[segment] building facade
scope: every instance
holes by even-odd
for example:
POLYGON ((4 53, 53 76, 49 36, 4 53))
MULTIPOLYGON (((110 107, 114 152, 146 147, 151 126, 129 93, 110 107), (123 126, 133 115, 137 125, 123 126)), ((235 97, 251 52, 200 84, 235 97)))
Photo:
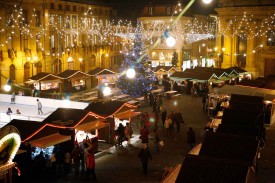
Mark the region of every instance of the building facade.
POLYGON ((123 43, 120 38, 111 34, 110 17, 115 16, 115 12, 110 5, 91 1, 67 1, 57 0, 41 1, 27 0, 23 1, 15 0, 10 1, 2 0, 0 6, 0 14, 1 20, 0 25, 1 29, 0 34, 0 50, 1 76, 0 83, 1 87, 6 84, 6 79, 11 79, 13 83, 22 84, 32 76, 40 72, 44 72, 58 74, 68 69, 73 70, 79 70, 86 72, 96 67, 100 67, 112 69, 117 69, 123 58, 120 52, 123 43))
POLYGON ((234 66, 238 66, 246 70, 251 73, 253 78, 264 77, 275 74, 275 0, 245 0, 241 1, 233 0, 219 0, 218 8, 215 9, 218 15, 217 51, 220 55, 220 66, 223 68, 234 66))
POLYGON ((186 7, 186 4, 182 4, 178 1, 164 1, 152 1, 144 6, 139 19, 144 25, 146 31, 150 32, 151 36, 148 38, 151 43, 151 47, 154 47, 150 51, 149 55, 153 67, 159 66, 173 66, 172 61, 175 53, 177 53, 178 59, 177 66, 180 70, 197 66, 215 66, 215 59, 212 53, 214 50, 216 43, 215 35, 216 27, 216 17, 205 15, 201 15, 193 13, 191 8, 186 11, 183 16, 179 16, 180 12, 186 7), (162 36, 166 30, 169 30, 169 34, 176 38, 176 42, 175 46, 169 47, 165 42, 165 36, 162 36), (159 44, 155 46, 154 43, 160 38, 159 44))

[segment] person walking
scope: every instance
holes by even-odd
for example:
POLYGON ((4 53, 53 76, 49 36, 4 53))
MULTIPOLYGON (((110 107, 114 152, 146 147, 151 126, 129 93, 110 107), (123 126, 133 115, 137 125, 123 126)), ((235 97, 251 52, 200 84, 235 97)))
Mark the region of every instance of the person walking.
POLYGON ((149 142, 149 131, 148 126, 144 125, 145 126, 141 129, 140 134, 140 138, 142 142, 143 143, 148 144, 149 142))
POLYGON ((130 142, 130 140, 133 133, 133 129, 132 131, 130 124, 129 126, 129 123, 126 123, 125 132, 125 137, 129 146, 130 142))
POLYGON ((11 104, 15 104, 15 92, 12 92, 11 99, 11 104))
POLYGON ((181 112, 178 110, 174 113, 174 120, 176 124, 177 129, 177 133, 181 132, 180 131, 180 124, 183 123, 184 123, 183 120, 181 112))
POLYGON ((38 115, 43 114, 42 107, 42 103, 38 100, 40 99, 37 99, 38 113, 38 115))
POLYGON ((207 100, 205 95, 203 95, 202 100, 202 109, 205 113, 206 111, 206 100, 207 100))
POLYGON ((118 145, 121 146, 122 146, 123 139, 125 135, 125 133, 124 135, 125 129, 122 123, 120 123, 117 129, 118 141, 118 145))
POLYGON ((162 107, 161 117, 163 125, 164 128, 165 120, 166 120, 167 112, 165 108, 166 107, 162 107))
POLYGON ((146 174, 147 176, 148 166, 148 161, 149 159, 152 160, 152 157, 148 147, 147 144, 144 143, 142 148, 140 149, 138 157, 139 157, 142 163, 142 168, 145 176, 146 174))
POLYGON ((189 127, 189 129, 187 133, 187 143, 189 147, 189 151, 190 150, 195 146, 196 141, 196 137, 194 132, 192 128, 193 127, 189 127))
POLYGON ((160 93, 157 97, 156 104, 156 108, 158 113, 160 113, 160 108, 162 104, 162 99, 160 93))
POLYGON ((172 134, 172 126, 171 128, 172 124, 172 121, 169 116, 167 116, 165 122, 164 126, 167 132, 167 137, 169 133, 171 136, 172 134))
POLYGON ((154 149, 155 153, 158 153, 159 151, 159 142, 160 140, 158 130, 156 127, 154 130, 154 149))
POLYGON ((73 148, 71 155, 72 153, 72 157, 74 168, 74 175, 77 176, 79 175, 80 165, 80 160, 82 151, 78 143, 76 142, 75 142, 74 146, 74 150, 73 148))
POLYGON ((90 177, 90 173, 92 175, 92 179, 95 180, 97 179, 95 172, 95 160, 94 153, 92 148, 92 144, 88 141, 83 145, 85 146, 85 150, 86 164, 86 179, 87 181, 90 177))

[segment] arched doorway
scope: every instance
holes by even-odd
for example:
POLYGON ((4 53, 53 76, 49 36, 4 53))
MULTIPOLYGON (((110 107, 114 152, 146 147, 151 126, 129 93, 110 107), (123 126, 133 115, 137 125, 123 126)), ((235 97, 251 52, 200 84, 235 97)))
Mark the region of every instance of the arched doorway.
POLYGON ((245 33, 241 33, 238 35, 237 50, 237 61, 238 67, 243 68, 246 66, 246 60, 247 44, 247 34, 245 33))
POLYGON ((88 70, 91 70, 95 67, 96 57, 95 55, 91 55, 91 58, 84 61, 88 63, 86 65, 88 66, 88 70))
POLYGON ((62 72, 62 63, 61 59, 56 58, 53 62, 53 66, 52 69, 53 69, 52 73, 55 74, 60 74, 58 73, 62 72))
POLYGON ((28 80, 30 77, 30 63, 28 62, 27 61, 24 65, 24 82, 28 80))
POLYGON ((36 66, 36 72, 37 74, 42 72, 42 65, 41 61, 38 61, 35 66, 36 66))
POLYGON ((16 78, 15 74, 16 72, 15 71, 16 69, 14 64, 11 64, 10 67, 10 78, 11 80, 15 80, 15 76, 16 78))
POLYGON ((101 55, 101 60, 100 67, 105 68, 107 68, 106 57, 106 55, 104 54, 101 55))

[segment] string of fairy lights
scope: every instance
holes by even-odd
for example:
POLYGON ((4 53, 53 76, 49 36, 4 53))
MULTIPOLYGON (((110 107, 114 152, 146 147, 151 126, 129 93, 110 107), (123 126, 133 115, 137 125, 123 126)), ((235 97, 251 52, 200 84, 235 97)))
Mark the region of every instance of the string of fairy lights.
MULTIPOLYGON (((121 20, 117 22, 99 20, 93 16, 92 10, 90 9, 83 13, 83 17, 79 17, 76 15, 70 15, 50 14, 48 23, 44 27, 39 23, 39 29, 34 32, 31 26, 36 22, 40 21, 39 11, 33 8, 31 21, 26 20, 25 16, 26 16, 22 8, 19 8, 15 5, 10 11, 9 17, 0 17, 0 20, 6 22, 3 27, 0 28, 0 35, 6 31, 7 36, 5 42, 0 42, 0 46, 4 47, 6 45, 12 40, 20 36, 24 36, 34 40, 39 43, 43 50, 43 44, 40 38, 42 35, 50 40, 52 33, 59 35, 61 39, 66 39, 67 34, 74 37, 69 46, 78 46, 73 44, 76 42, 77 44, 91 46, 89 45, 103 44, 107 45, 118 44, 117 39, 118 35, 129 35, 134 32, 135 28, 131 21, 123 21, 121 20), (78 42, 80 35, 85 38, 78 42)), ((210 35, 218 37, 222 35, 226 37, 231 37, 242 36, 241 32, 250 32, 246 35, 248 40, 249 39, 266 36, 267 31, 273 31, 272 29, 275 25, 275 14, 271 14, 263 19, 258 18, 252 14, 244 12, 242 17, 233 16, 221 25, 219 18, 215 19, 210 19, 209 17, 201 18, 196 18, 185 17, 182 22, 174 25, 171 24, 174 16, 181 11, 182 5, 179 3, 170 17, 168 17, 169 21, 161 20, 143 21, 141 24, 141 29, 143 32, 143 38, 149 43, 153 44, 156 36, 154 35, 161 35, 168 27, 172 35, 179 41, 187 41, 187 35, 190 36, 197 34, 201 34, 210 35), (218 34, 215 33, 217 24, 219 30, 218 34)), ((210 37, 200 38, 201 39, 207 39, 210 37)), ((195 38, 191 41, 197 41, 195 38)))

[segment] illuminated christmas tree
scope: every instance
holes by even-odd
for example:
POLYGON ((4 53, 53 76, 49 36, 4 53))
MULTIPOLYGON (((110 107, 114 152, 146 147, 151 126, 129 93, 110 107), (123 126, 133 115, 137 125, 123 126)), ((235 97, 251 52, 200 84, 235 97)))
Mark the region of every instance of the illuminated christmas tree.
POLYGON ((132 96, 141 96, 148 92, 148 91, 152 89, 153 84, 156 79, 153 72, 149 66, 148 64, 149 58, 148 54, 145 53, 144 40, 143 41, 142 28, 141 26, 138 22, 135 32, 133 40, 129 39, 127 44, 125 45, 123 53, 125 58, 124 61, 121 66, 120 71, 121 75, 118 79, 118 87, 123 93, 128 94, 132 96), (131 68, 134 69, 136 73, 134 78, 129 79, 126 75, 127 70, 131 68))

